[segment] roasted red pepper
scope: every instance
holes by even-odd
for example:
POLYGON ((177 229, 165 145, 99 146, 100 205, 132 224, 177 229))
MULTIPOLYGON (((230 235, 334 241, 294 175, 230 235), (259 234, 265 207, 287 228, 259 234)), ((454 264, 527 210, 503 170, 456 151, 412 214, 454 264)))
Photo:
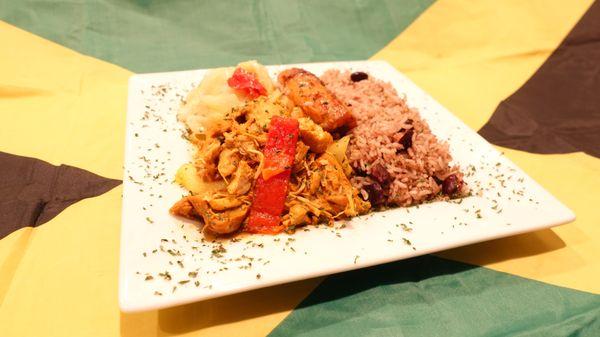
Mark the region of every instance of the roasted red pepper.
POLYGON ((235 69, 235 70, 232 76, 228 80, 227 82, 229 86, 245 96, 251 99, 255 99, 260 96, 267 95, 267 92, 263 85, 261 84, 255 74, 249 72, 239 67, 235 69))
POLYGON ((265 181, 261 176, 258 178, 255 186, 255 193, 253 203, 251 207, 248 223, 245 227, 245 231, 253 233, 274 234, 281 232, 285 229, 281 224, 281 214, 284 209, 285 200, 287 195, 289 182, 290 172, 286 171, 279 174, 265 181))
POLYGON ((280 232, 285 228, 281 225, 281 217, 288 191, 289 183, 299 131, 299 124, 296 119, 276 116, 271 119, 267 142, 263 151, 265 156, 262 173, 257 180, 254 190, 254 199, 251 207, 249 219, 245 228, 247 232, 273 234, 280 232))
POLYGON ((290 169, 294 161, 296 146, 299 133, 299 122, 293 118, 275 116, 271 119, 270 123, 267 141, 263 152, 264 156, 264 160, 262 172, 262 176, 264 180, 268 180, 272 177, 280 173, 290 169))

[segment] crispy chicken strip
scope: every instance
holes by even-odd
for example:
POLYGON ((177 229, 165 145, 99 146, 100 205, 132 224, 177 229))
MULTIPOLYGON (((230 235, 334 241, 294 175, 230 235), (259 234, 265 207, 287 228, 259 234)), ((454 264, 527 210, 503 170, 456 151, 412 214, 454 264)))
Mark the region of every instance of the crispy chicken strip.
POLYGON ((291 68, 280 73, 278 80, 284 88, 289 98, 298 106, 310 117, 327 131, 332 131, 343 127, 352 128, 357 124, 350 111, 333 93, 329 91, 318 77, 311 73, 305 70, 297 68, 291 68))

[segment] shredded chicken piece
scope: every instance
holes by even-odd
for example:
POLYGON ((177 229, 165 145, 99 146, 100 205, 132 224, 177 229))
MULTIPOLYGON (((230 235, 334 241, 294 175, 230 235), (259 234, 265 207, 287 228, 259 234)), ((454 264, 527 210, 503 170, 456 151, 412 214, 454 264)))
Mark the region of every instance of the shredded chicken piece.
POLYGON ((222 212, 217 212, 211 208, 209 202, 202 197, 196 196, 191 196, 185 198, 189 204, 191 204, 194 210, 204 221, 206 229, 217 234, 228 234, 238 230, 243 221, 244 220, 249 209, 249 205, 244 205, 222 212))
POLYGON ((325 199, 330 202, 337 205, 345 207, 348 205, 348 198, 344 195, 333 195, 331 196, 327 196, 325 199))
POLYGON ((318 204, 316 204, 312 201, 306 198, 299 196, 292 196, 296 199, 304 203, 309 208, 311 212, 317 216, 318 216, 321 214, 321 210, 318 204))
POLYGON ((210 199, 208 202, 211 208, 217 211, 222 211, 237 207, 243 204, 243 202, 241 198, 231 197, 233 196, 227 196, 229 197, 216 198, 210 199))
POLYGON ((219 156, 219 160, 217 168, 220 175, 225 179, 235 172, 238 165, 240 161, 240 157, 238 151, 234 149, 226 149, 222 150, 219 156))
POLYGON ((197 160, 196 165, 200 174, 205 178, 209 180, 214 180, 217 173, 217 165, 216 161, 220 154, 221 150, 221 143, 217 140, 204 142, 204 146, 201 147, 198 152, 200 155, 197 160))
POLYGON ((191 197, 184 197, 175 203, 170 209, 170 213, 174 215, 181 216, 193 220, 197 219, 198 215, 188 198, 191 197))
POLYGON ((302 165, 309 150, 309 147, 304 143, 300 140, 298 140, 296 147, 295 157, 294 160, 294 164, 295 166, 302 165))
POLYGON ((253 170, 246 161, 241 161, 238 167, 233 176, 233 178, 227 187, 228 192, 233 195, 242 195, 247 193, 250 189, 252 185, 254 174, 253 170))
POLYGON ((324 206, 325 209, 335 213, 343 212, 347 216, 354 216, 365 213, 370 209, 370 204, 364 201, 359 197, 358 192, 351 184, 334 156, 328 153, 323 153, 310 167, 309 184, 306 197, 313 201, 317 201, 324 206))
POLYGON ((252 153, 257 155, 259 159, 258 160, 259 164, 254 175, 254 180, 258 179, 258 176, 260 176, 262 169, 264 165, 264 155, 262 152, 254 150, 248 152, 251 153, 252 153))
POLYGON ((316 193, 318 190, 320 186, 321 182, 321 176, 319 172, 317 171, 313 171, 310 176, 309 193, 312 194, 316 193))
POLYGON ((307 208, 300 204, 295 204, 289 208, 290 225, 295 226, 297 226, 306 223, 308 220, 308 215, 307 217, 308 210, 307 208))
POLYGON ((322 127, 317 124, 307 117, 299 118, 300 137, 304 143, 306 143, 314 153, 322 153, 326 151, 329 146, 333 143, 333 138, 330 133, 324 131, 322 127))

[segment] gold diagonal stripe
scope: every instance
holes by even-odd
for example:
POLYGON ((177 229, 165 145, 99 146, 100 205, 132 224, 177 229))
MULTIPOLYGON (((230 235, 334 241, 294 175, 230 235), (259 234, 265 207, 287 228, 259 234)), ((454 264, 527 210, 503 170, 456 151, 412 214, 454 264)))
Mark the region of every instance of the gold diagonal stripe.
MULTIPOLYGON (((538 68, 559 44, 589 7, 592 1, 571 1, 568 6, 562 1, 497 1, 439 0, 403 33, 372 58, 386 60, 402 71, 476 131, 488 120, 501 101, 519 88, 538 68)), ((600 226, 600 215, 592 191, 600 190, 600 160, 580 153, 561 155, 539 155, 507 149, 500 149, 512 160, 557 197, 574 210, 577 216, 576 222, 557 228, 457 249, 441 254, 442 256, 553 284, 600 294, 600 226)))
POLYGON ((78 53, 0 21, 0 38, 6 45, 18 46, 0 54, 0 112, 0 148, 6 152, 40 159, 56 165, 65 164, 81 168, 111 178, 121 179, 127 91, 127 82, 131 72, 117 66, 78 53))

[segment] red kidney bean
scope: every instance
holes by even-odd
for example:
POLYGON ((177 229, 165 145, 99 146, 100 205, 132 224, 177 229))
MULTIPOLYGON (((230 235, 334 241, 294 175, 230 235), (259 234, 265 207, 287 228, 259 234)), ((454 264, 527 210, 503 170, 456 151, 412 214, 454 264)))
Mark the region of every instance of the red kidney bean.
POLYGON ((353 82, 357 82, 368 79, 368 74, 364 72, 355 72, 351 74, 350 77, 353 82))
POLYGON ((412 140, 414 132, 413 129, 410 129, 405 132, 405 133, 401 138, 399 141, 403 146, 404 150, 408 150, 412 145, 412 140))
POLYGON ((452 196, 459 192, 462 186, 462 181, 454 174, 453 174, 444 179, 444 180, 442 184, 442 192, 448 196, 452 196))
POLYGON ((394 179, 384 166, 380 164, 375 164, 371 169, 371 176, 381 184, 387 184, 389 183, 394 179))
POLYGON ((372 183, 363 187, 368 194, 368 199, 372 206, 378 206, 384 204, 386 200, 384 192, 380 184, 376 182, 372 182, 372 183))

